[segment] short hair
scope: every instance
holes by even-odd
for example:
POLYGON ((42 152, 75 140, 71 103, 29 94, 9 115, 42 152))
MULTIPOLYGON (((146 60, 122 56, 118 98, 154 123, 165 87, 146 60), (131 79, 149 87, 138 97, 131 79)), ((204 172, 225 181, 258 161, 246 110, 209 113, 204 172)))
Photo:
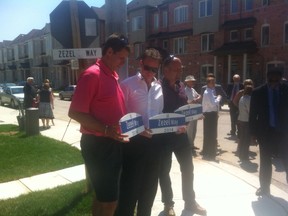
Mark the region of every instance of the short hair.
POLYGON ((116 33, 112 33, 114 34, 110 35, 106 41, 102 46, 102 56, 106 54, 108 49, 111 47, 114 53, 119 52, 124 49, 126 49, 130 54, 130 47, 128 41, 128 40, 124 35, 116 33))
POLYGON ((213 73, 208 73, 206 76, 206 78, 211 77, 215 78, 215 74, 213 73))
POLYGON ((145 49, 145 50, 141 56, 141 60, 145 60, 147 58, 152 58, 158 60, 161 64, 162 58, 160 53, 157 49, 153 48, 149 48, 145 49))
POLYGON ((49 79, 45 79, 44 82, 45 83, 50 83, 49 79))
POLYGON ((252 79, 247 79, 245 80, 244 80, 243 84, 244 86, 248 85, 252 85, 253 86, 254 85, 252 79))

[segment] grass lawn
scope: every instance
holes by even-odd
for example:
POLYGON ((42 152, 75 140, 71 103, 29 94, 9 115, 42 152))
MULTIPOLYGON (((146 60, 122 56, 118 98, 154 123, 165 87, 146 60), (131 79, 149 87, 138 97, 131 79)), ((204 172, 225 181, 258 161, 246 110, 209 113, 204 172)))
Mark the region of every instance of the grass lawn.
POLYGON ((0 183, 14 180, 39 174, 75 166, 83 163, 81 152, 76 148, 69 145, 69 144, 40 135, 31 136, 27 136, 22 132, 18 132, 18 126, 12 125, 0 125, 0 183))
POLYGON ((86 182, 84 181, 80 181, 75 183, 62 186, 52 189, 30 193, 26 195, 23 195, 17 198, 5 200, 0 201, 0 216, 53 216, 91 216, 91 206, 93 197, 92 193, 84 193, 83 190, 85 188, 86 182))

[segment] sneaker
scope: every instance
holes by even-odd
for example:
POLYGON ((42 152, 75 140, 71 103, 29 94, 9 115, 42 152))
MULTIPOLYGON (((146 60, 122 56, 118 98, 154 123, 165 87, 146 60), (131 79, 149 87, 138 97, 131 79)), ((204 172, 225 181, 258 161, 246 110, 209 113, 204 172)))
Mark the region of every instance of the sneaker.
POLYGON ((159 213, 159 215, 157 216, 176 216, 175 212, 174 211, 173 206, 165 206, 163 211, 159 213))
POLYGON ((197 203, 196 203, 190 208, 192 209, 189 209, 185 208, 182 212, 181 216, 193 216, 195 214, 203 216, 206 216, 207 215, 207 211, 197 203))

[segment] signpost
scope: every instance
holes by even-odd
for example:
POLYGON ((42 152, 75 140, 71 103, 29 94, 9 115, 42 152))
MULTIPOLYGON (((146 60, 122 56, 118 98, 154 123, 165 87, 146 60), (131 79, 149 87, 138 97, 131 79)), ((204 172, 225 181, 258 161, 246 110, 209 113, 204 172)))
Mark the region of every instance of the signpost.
POLYGON ((149 127, 152 131, 153 134, 166 133, 177 132, 178 128, 185 125, 185 115, 174 113, 163 113, 165 114, 160 114, 149 118, 149 127))
POLYGON ((140 114, 134 113, 128 113, 120 119, 119 124, 120 122, 121 133, 129 136, 127 137, 130 138, 144 131, 145 130, 142 117, 140 114))
POLYGON ((175 112, 176 113, 185 115, 186 119, 185 118, 186 122, 189 122, 193 120, 197 120, 201 118, 202 118, 202 105, 200 104, 187 104, 177 109, 175 112))
POLYGON ((62 60, 79 59, 94 59, 102 57, 101 48, 79 48, 77 49, 54 49, 53 52, 53 59, 56 60, 62 60))

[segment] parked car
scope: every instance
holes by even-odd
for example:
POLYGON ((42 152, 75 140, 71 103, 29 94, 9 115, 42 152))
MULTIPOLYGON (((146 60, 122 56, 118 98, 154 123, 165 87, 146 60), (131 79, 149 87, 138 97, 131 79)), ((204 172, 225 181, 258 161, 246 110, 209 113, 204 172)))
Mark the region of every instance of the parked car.
POLYGON ((24 97, 23 86, 9 86, 5 87, 4 91, 0 93, 0 105, 8 104, 9 105, 13 108, 15 108, 21 105, 19 104, 24 102, 24 97))
POLYGON ((59 96, 60 100, 64 100, 66 98, 70 100, 72 100, 73 95, 76 88, 76 85, 70 85, 68 86, 64 89, 65 90, 59 92, 59 96))

